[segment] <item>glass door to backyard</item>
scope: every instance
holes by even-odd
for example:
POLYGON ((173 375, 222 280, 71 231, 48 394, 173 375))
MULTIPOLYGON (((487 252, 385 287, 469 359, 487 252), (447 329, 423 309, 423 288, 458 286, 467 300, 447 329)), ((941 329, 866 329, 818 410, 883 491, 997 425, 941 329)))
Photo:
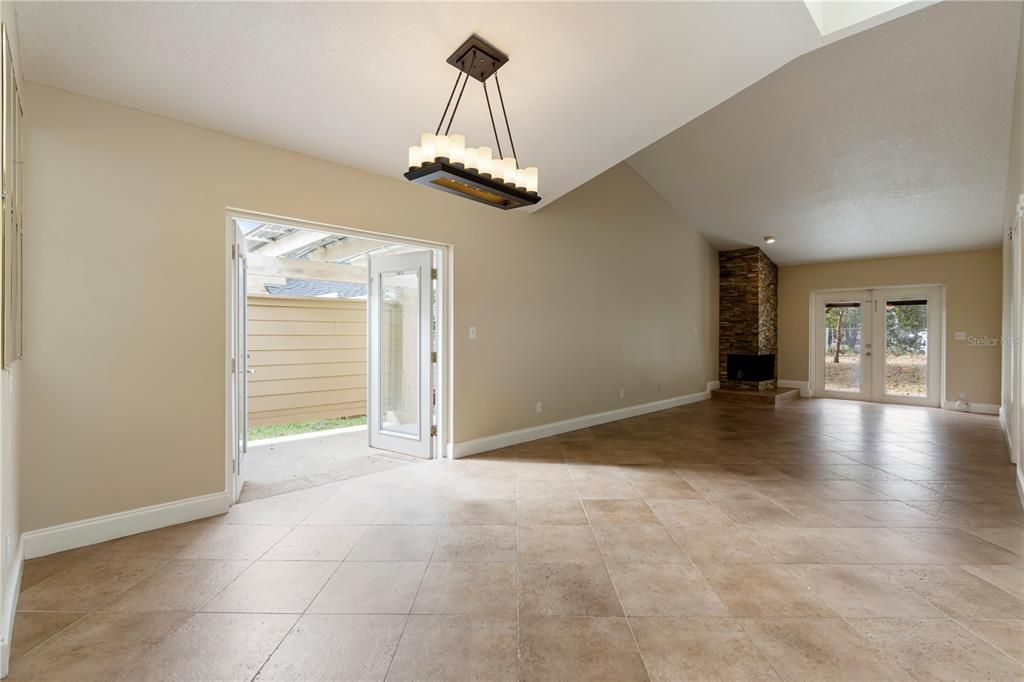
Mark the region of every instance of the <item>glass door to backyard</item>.
POLYGON ((433 309, 432 251, 424 250, 395 255, 369 256, 369 391, 368 414, 369 439, 371 447, 427 458, 431 456, 433 416, 432 407, 433 309))
POLYGON ((941 336, 942 292, 940 286, 823 292, 815 294, 815 342, 813 379, 815 394, 819 396, 934 406, 940 406, 941 376, 941 336))
POLYGON ((871 291, 863 290, 820 294, 817 307, 818 348, 816 365, 818 384, 815 388, 815 394, 820 396, 870 400, 872 375, 870 368, 872 339, 871 291))

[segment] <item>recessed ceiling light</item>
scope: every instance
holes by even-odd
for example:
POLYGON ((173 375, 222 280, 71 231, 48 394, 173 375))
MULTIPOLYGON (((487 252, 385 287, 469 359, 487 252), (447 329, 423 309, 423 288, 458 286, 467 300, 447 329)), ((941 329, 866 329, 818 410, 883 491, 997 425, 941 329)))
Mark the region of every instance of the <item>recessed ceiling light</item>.
POLYGON ((775 243, 776 239, 772 236, 765 236, 762 240, 767 244, 771 244, 775 243))

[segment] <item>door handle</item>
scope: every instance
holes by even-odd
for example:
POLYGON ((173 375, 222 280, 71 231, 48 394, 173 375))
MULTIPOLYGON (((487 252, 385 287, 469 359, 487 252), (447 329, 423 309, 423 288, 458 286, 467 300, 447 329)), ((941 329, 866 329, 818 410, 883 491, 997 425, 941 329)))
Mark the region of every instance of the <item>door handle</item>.
POLYGON ((251 375, 256 373, 256 370, 254 369, 248 369, 247 367, 246 372, 246 373, 251 375))

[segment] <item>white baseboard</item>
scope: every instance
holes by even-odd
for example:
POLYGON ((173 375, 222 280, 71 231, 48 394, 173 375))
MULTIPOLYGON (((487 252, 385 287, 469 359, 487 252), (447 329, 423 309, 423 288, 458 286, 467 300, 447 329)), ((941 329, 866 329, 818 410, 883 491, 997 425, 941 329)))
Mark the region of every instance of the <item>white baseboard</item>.
POLYGON ((966 410, 958 410, 956 401, 942 401, 942 409, 957 411, 964 411, 972 413, 994 415, 998 415, 1000 411, 1000 406, 996 404, 973 403, 969 403, 969 408, 966 410))
POLYGON ((1018 462, 1018 454, 1014 449, 1006 413, 1005 409, 1001 405, 998 414, 1001 429, 1006 439, 1010 461, 1015 464, 1018 462))
POLYGON ((8 676, 9 669, 12 637, 18 597, 19 596, 24 562, 24 542, 19 540, 18 547, 12 560, 6 584, 2 586, 2 613, 0 613, 0 678, 8 676))
POLYGON ((801 397, 810 397, 809 382, 804 381, 786 380, 780 379, 776 381, 779 388, 795 388, 799 389, 801 397))
POLYGON ((708 399, 714 382, 710 382, 706 391, 676 397, 578 417, 448 445, 451 457, 458 458, 502 448, 517 444, 540 439, 589 427, 642 415, 708 399))
POLYGON ((59 525, 23 533, 24 558, 29 559, 186 522, 226 513, 232 499, 227 491, 215 493, 136 509, 59 525))
POLYGON ((1022 507, 1024 507, 1024 470, 1018 465, 1016 468, 1016 473, 1017 491, 1022 507))

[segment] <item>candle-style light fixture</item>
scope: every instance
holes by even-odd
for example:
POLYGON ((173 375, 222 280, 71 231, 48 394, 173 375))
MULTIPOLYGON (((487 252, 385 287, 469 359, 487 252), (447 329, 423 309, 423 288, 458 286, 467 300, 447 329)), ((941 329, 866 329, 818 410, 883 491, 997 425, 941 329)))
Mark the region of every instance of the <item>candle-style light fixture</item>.
POLYGON ((474 33, 446 61, 459 71, 435 134, 422 133, 419 145, 409 148, 408 172, 404 176, 411 181, 506 210, 535 204, 541 199, 538 193, 538 169, 534 167, 521 167, 512 137, 497 72, 508 60, 508 56, 474 33), (496 151, 490 147, 467 147, 464 135, 449 133, 470 76, 481 82, 494 134, 496 151), (486 83, 492 76, 494 80, 511 153, 506 156, 502 148, 486 83))

